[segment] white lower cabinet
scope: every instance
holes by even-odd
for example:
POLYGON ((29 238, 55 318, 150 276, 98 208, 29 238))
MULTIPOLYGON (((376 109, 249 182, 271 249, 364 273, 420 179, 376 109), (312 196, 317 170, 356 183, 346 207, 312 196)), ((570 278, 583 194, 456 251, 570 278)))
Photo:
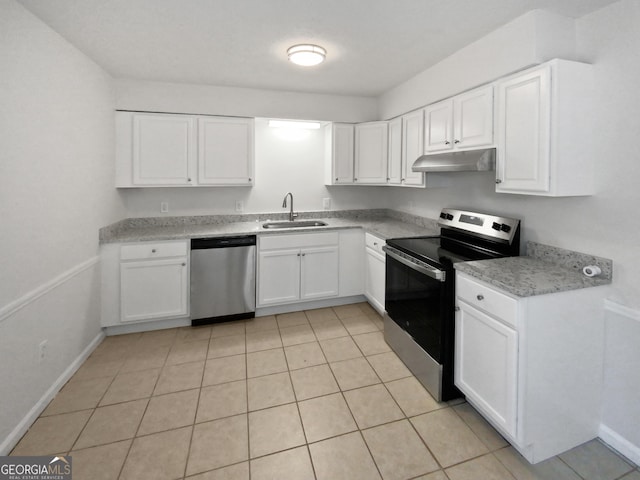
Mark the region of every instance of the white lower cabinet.
POLYGON ((475 403, 482 406, 484 411, 492 420, 513 436, 516 436, 517 378, 517 333, 515 329, 508 326, 500 319, 487 315, 460 300, 456 323, 456 384, 468 397, 472 397, 475 403))
POLYGON ((385 240, 368 233, 365 236, 366 269, 365 276, 365 295, 370 304, 380 313, 384 313, 385 293, 385 255, 382 248, 385 244, 385 240))
POLYGON ((318 233, 277 235, 263 236, 259 238, 258 271, 258 294, 257 303, 258 307, 268 306, 334 297, 339 295, 339 234, 335 232, 318 233))
POLYGON ((183 318, 189 316, 189 245, 187 240, 163 242, 141 242, 133 244, 118 244, 103 246, 102 251, 102 326, 108 327, 139 322, 183 318))
POLYGON ((536 463, 575 447, 598 436, 603 372, 604 299, 607 290, 603 286, 528 297, 516 297, 458 271, 456 277, 455 364, 454 377, 456 386, 465 394, 467 400, 531 463, 536 463))
POLYGON ((259 272, 258 277, 258 306, 280 304, 294 302, 300 300, 300 248, 290 249, 260 251, 258 255, 259 272))
POLYGON ((121 322, 129 322, 152 319, 171 318, 188 315, 188 281, 186 263, 186 258, 172 258, 170 259, 123 262, 120 269, 121 279, 120 288, 121 322))

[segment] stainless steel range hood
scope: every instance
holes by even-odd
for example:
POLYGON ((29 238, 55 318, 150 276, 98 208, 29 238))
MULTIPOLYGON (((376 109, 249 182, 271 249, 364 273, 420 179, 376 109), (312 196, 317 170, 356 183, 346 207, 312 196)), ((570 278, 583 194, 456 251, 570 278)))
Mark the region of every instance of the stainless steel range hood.
POLYGON ((451 152, 436 154, 422 155, 415 161, 412 167, 412 171, 417 172, 445 172, 468 171, 487 171, 495 169, 495 162, 496 148, 489 148, 467 151, 451 152))

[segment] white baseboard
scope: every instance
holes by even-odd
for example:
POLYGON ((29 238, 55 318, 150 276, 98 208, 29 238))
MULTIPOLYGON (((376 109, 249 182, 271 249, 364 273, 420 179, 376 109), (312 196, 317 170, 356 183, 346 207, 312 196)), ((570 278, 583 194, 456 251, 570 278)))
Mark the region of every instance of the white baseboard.
POLYGON ((267 307, 256 308, 256 317, 287 313, 299 311, 330 307, 363 302, 367 301, 364 295, 354 295, 356 296, 343 297, 339 297, 328 299, 305 302, 267 307))
POLYGON ((48 405, 54 397, 85 361, 99 344, 105 336, 103 332, 100 332, 49 388, 40 399, 0 445, 0 456, 7 456, 48 405))
POLYGON ((159 320, 109 326, 103 328, 107 336, 135 333, 172 328, 191 326, 191 318, 182 318, 177 319, 159 320))
POLYGON ((605 425, 600 425, 599 434, 599 438, 605 443, 631 461, 637 466, 640 465, 640 447, 632 443, 605 425))

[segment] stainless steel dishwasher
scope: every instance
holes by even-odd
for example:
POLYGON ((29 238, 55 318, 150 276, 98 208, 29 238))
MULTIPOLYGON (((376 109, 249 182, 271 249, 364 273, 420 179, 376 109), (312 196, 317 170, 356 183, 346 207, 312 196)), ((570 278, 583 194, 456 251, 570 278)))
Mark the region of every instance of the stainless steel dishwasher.
POLYGON ((191 272, 190 277, 191 289, 190 300, 192 325, 201 325, 215 322, 255 317, 256 247, 256 236, 237 236, 229 237, 191 239, 191 272))

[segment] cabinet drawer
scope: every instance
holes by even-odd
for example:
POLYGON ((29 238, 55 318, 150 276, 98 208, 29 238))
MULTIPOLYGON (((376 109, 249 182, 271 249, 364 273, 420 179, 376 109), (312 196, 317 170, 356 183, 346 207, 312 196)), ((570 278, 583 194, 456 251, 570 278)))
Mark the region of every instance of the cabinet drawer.
POLYGON ((280 235, 265 235, 259 237, 259 249, 264 250, 286 248, 299 248, 317 246, 321 246, 338 245, 339 241, 339 233, 334 231, 332 232, 300 234, 280 235))
POLYGON ((371 249, 379 253, 384 254, 382 247, 386 244, 385 240, 378 237, 369 233, 365 233, 365 241, 366 247, 371 249))
POLYGON ((120 251, 120 260, 127 260, 174 257, 183 256, 187 256, 188 250, 187 242, 181 241, 177 242, 156 242, 150 243, 146 242, 137 244, 123 245, 120 251))
POLYGON ((501 293, 485 285, 458 274, 456 280, 456 296, 460 299, 477 308, 497 318, 516 329, 516 324, 518 304, 517 300, 501 293))

